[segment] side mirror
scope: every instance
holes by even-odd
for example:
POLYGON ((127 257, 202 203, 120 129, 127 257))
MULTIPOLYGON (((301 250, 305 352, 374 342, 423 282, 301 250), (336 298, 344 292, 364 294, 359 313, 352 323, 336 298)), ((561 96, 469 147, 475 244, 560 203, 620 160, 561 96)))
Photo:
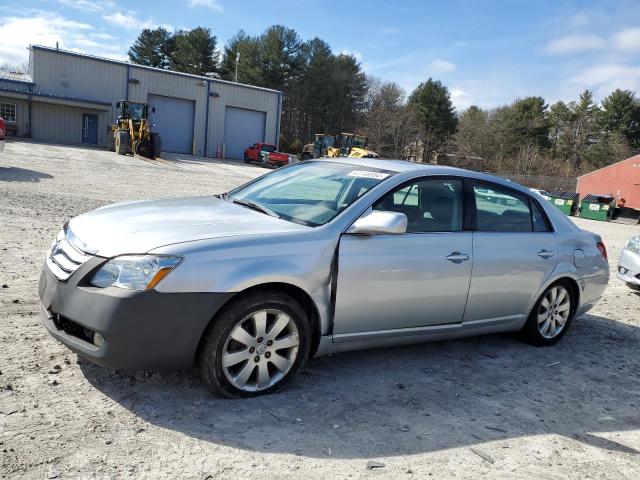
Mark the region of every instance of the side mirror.
POLYGON ((357 219, 346 232, 348 234, 370 235, 381 234, 401 234, 406 233, 408 220, 406 215, 398 212, 384 211, 373 211, 357 219))

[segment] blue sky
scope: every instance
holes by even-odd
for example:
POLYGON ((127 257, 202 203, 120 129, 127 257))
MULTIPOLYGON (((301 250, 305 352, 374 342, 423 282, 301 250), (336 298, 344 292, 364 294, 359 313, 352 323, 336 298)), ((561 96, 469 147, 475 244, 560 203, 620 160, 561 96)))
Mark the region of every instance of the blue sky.
POLYGON ((0 2, 0 63, 21 64, 27 59, 27 44, 34 43, 54 46, 57 40, 63 48, 114 58, 125 58, 128 47, 142 28, 161 25, 173 30, 203 26, 211 28, 222 44, 241 28, 251 34, 261 33, 268 25, 279 23, 295 28, 304 40, 317 36, 327 41, 335 51, 352 53, 361 63, 367 74, 399 83, 408 93, 428 77, 439 79, 451 90, 454 102, 459 110, 473 104, 491 108, 527 95, 541 95, 548 101, 573 100, 585 88, 592 89, 600 99, 616 87, 640 91, 640 1, 562 1, 507 0, 493 1, 467 0, 436 1, 400 0, 395 1, 237 0, 189 0, 125 2, 121 0, 24 0, 17 9, 15 2, 0 2))

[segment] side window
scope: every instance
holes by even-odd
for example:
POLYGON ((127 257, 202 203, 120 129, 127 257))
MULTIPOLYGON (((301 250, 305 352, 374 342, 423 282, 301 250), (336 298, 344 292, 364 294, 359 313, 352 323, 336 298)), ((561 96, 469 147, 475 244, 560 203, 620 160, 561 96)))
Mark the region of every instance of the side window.
POLYGON ((412 233, 441 232, 453 232, 462 230, 463 220, 463 207, 462 180, 445 178, 435 179, 422 179, 402 186, 386 195, 373 205, 373 210, 392 211, 403 213, 407 216, 408 222, 407 232, 412 233))
POLYGON ((547 222, 543 213, 540 208, 534 200, 530 202, 532 209, 533 232, 549 232, 550 230, 547 222))
POLYGON ((508 189, 504 189, 497 185, 474 182, 474 191, 477 214, 477 227, 479 231, 510 232, 532 232, 532 218, 528 198, 523 194, 516 193, 508 189))

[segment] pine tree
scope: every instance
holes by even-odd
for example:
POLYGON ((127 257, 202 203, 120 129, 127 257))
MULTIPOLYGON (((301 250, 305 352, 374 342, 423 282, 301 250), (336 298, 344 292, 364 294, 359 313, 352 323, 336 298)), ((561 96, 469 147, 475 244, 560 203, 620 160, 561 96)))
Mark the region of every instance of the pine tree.
POLYGON ((168 68, 171 51, 171 34, 165 29, 160 27, 155 29, 144 29, 139 35, 133 45, 129 49, 128 54, 130 61, 137 64, 161 68, 168 68))
POLYGON ((171 69, 177 71, 199 75, 212 76, 216 75, 219 70, 219 53, 216 49, 217 43, 217 39, 208 28, 198 27, 188 31, 180 31, 176 33, 174 37, 175 45, 171 55, 170 64, 171 69))
POLYGON ((422 161, 425 161, 446 143, 451 134, 455 131, 457 124, 457 119, 454 107, 450 97, 449 90, 439 81, 430 78, 425 82, 420 84, 409 97, 409 104, 416 109, 418 119, 421 125, 423 146, 422 161))

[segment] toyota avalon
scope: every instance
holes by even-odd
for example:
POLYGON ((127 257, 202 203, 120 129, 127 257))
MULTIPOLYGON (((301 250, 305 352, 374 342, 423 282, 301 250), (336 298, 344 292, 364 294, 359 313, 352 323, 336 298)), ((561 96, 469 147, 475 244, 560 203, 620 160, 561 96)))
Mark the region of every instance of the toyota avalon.
POLYGON ((538 346, 552 346, 565 335, 573 319, 587 311, 601 297, 609 278, 607 251, 599 236, 582 230, 556 208, 526 188, 501 178, 458 169, 390 160, 339 158, 302 162, 274 171, 222 195, 130 202, 107 206, 71 219, 59 233, 47 255, 40 280, 41 318, 49 333, 76 353, 98 364, 116 368, 186 368, 196 364, 205 383, 218 395, 233 397, 253 396, 273 392, 289 381, 309 357, 345 351, 512 331, 538 346))

